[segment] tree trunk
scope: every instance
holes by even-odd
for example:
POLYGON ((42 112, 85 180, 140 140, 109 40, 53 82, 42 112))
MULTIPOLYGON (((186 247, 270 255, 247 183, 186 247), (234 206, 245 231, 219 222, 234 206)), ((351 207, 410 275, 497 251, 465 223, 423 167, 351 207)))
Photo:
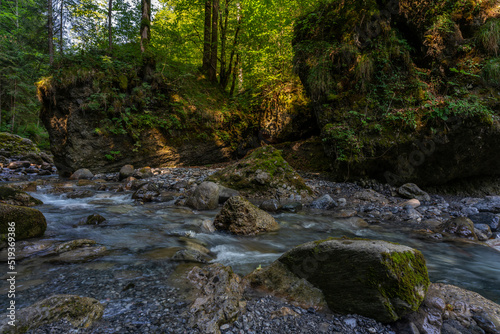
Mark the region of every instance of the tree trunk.
POLYGON ((228 79, 226 71, 226 47, 227 31, 229 11, 228 4, 228 0, 225 0, 224 16, 221 16, 220 20, 221 42, 221 47, 220 66, 219 79, 220 85, 224 90, 227 85, 228 79))
POLYGON ((48 39, 49 57, 49 61, 50 65, 53 65, 54 58, 53 39, 53 17, 52 0, 48 0, 48 39))
POLYGON ((108 29, 109 47, 109 51, 111 54, 112 48, 112 0, 109 0, 108 3, 108 29))
POLYGON ((205 3, 205 11, 204 34, 204 39, 203 56, 203 60, 202 71, 208 74, 210 66, 211 55, 211 32, 212 4, 211 0, 207 0, 205 3))
POLYGON ((60 0, 60 36, 59 40, 60 54, 62 57, 63 53, 63 31, 64 25, 63 21, 64 19, 64 0, 60 0))
POLYGON ((212 82, 217 83, 217 67, 218 45, 218 30, 219 4, 219 0, 213 0, 212 7, 212 29, 211 52, 211 58, 209 72, 209 78, 212 82))
POLYGON ((11 126, 11 133, 14 133, 15 116, 16 112, 16 104, 17 86, 17 79, 15 79, 14 82, 14 94, 12 95, 11 102, 11 109, 12 113, 11 126))
POLYGON ((237 75, 237 71, 239 64, 240 59, 240 55, 239 52, 236 56, 236 59, 233 70, 233 75, 231 87, 230 92, 230 96, 233 96, 235 88, 236 81, 237 75))
POLYGON ((141 0, 141 9, 142 17, 141 15, 140 36, 140 44, 143 64, 142 69, 142 77, 144 81, 150 81, 152 77, 154 71, 155 65, 155 61, 152 55, 149 50, 149 44, 151 37, 151 0, 141 0))

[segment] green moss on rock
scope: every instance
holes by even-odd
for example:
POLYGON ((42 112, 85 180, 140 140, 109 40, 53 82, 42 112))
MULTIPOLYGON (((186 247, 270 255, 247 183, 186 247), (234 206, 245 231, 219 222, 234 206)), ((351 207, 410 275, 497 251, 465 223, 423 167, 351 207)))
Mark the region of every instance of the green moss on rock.
POLYGON ((43 202, 22 191, 16 190, 12 188, 8 187, 0 186, 0 202, 13 205, 30 206, 40 205, 44 203, 43 202))
POLYGON ((42 236, 46 230, 47 224, 45 218, 42 213, 38 210, 31 208, 0 203, 0 240, 6 240, 9 226, 9 223, 14 222, 15 224, 15 233, 16 241, 34 237, 42 236))
POLYGON ((6 151, 13 155, 24 155, 30 153, 40 153, 40 150, 35 146, 31 140, 13 134, 0 132, 0 151, 6 151))
POLYGON ((305 184, 303 180, 283 158, 280 151, 271 146, 265 146, 255 150, 243 159, 210 176, 209 180, 221 184, 226 187, 238 190, 252 195, 261 194, 275 193, 277 188, 287 189, 298 192, 312 193, 311 189, 305 184))

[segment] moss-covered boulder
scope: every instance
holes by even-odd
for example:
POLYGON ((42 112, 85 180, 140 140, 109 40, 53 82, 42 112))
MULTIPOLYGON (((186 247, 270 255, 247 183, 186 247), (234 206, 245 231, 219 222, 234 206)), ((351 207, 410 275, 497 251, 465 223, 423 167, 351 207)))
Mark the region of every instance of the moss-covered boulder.
POLYGON ((44 215, 38 210, 31 208, 0 203, 0 240, 5 240, 9 231, 9 227, 11 227, 13 221, 15 224, 15 236, 16 240, 21 240, 33 237, 42 236, 46 230, 47 224, 44 215))
POLYGON ((247 200, 239 196, 230 197, 225 203, 220 213, 216 217, 214 221, 214 225, 217 230, 221 230, 228 231, 234 234, 247 235, 254 235, 264 232, 275 231, 279 229, 279 225, 271 215, 264 211, 258 208, 247 200))
POLYGON ((13 156, 22 156, 30 154, 38 154, 41 152, 32 141, 26 138, 23 138, 17 135, 8 133, 0 132, 0 154, 8 157, 13 156))
POLYGON ((410 182, 421 185, 440 184, 459 178, 500 174, 500 160, 494 158, 500 153, 500 128, 499 115, 500 97, 497 93, 500 81, 500 45, 500 15, 496 1, 455 0, 437 1, 420 1, 354 0, 320 2, 317 8, 297 20, 294 33, 295 67, 311 99, 325 150, 334 171, 339 179, 368 177, 399 185, 410 182))
POLYGON ((385 323, 392 322, 413 311, 417 310, 424 298, 430 282, 428 276, 425 260, 420 251, 398 244, 374 240, 344 239, 332 239, 312 242, 298 246, 288 251, 277 260, 299 278, 303 278, 322 291, 329 307, 332 311, 346 314, 353 313, 369 317, 385 323))
POLYGON ((280 151, 271 146, 265 146, 255 150, 244 158, 237 162, 212 175, 209 179, 224 186, 240 191, 243 195, 258 196, 266 196, 271 197, 281 192, 282 194, 293 193, 308 195, 313 191, 305 184, 303 180, 283 158, 280 151))
POLYGON ((9 318, 3 319, 0 328, 0 333, 25 333, 36 329, 41 326, 57 322, 64 319, 70 322, 74 327, 87 328, 102 317, 104 311, 104 307, 98 300, 91 298, 72 295, 55 295, 38 302, 30 306, 16 311, 15 316, 15 326, 8 325, 9 318))
POLYGON ((34 206, 43 204, 43 202, 35 198, 23 191, 16 190, 10 187, 0 186, 0 202, 7 204, 23 206, 34 206))

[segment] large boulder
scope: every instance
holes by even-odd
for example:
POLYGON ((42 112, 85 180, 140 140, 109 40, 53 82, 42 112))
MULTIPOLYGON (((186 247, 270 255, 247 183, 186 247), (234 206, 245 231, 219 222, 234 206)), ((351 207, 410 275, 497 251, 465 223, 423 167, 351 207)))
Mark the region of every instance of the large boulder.
POLYGON ((420 251, 404 246, 383 241, 352 239, 330 239, 320 241, 310 242, 296 247, 288 251, 278 259, 289 271, 300 278, 304 278, 317 288, 321 290, 324 295, 329 307, 332 311, 346 314, 355 313, 386 323, 395 321, 407 314, 418 309, 430 284, 425 259, 420 251))
POLYGON ((500 306, 476 293, 451 285, 436 283, 432 283, 429 288, 425 298, 419 310, 404 317, 395 327, 398 333, 415 333, 415 331, 407 331, 413 327, 417 329, 419 333, 437 334, 444 333, 484 333, 493 334, 500 333, 500 306))
POLYGON ((0 186, 0 202, 7 204, 23 206, 34 206, 43 204, 43 202, 33 197, 25 192, 13 189, 9 187, 0 186))
POLYGON ((496 92, 500 81, 496 70, 500 66, 498 39, 499 16, 495 1, 405 1, 352 0, 318 2, 317 8, 297 18, 294 31, 294 66, 308 94, 321 134, 324 149, 337 179, 356 178, 375 178, 398 186, 410 182, 423 186, 472 177, 500 174, 500 122, 497 116, 500 96, 491 97, 491 91, 496 92), (471 62, 470 54, 476 55, 471 62))
POLYGON ((213 210, 218 207, 219 199, 219 186, 212 182, 204 182, 197 186, 192 195, 186 200, 186 205, 194 209, 199 210, 213 210))
POLYGON ((30 154, 39 155, 40 151, 32 141, 26 138, 23 138, 17 135, 8 133, 0 132, 0 154, 7 157, 16 156, 21 156, 30 154))
POLYGON ((38 302, 28 307, 13 312, 16 326, 11 326, 8 322, 11 320, 8 315, 0 324, 0 333, 24 333, 32 331, 41 326, 54 323, 64 319, 70 322, 74 327, 87 328, 102 317, 104 312, 104 306, 98 300, 91 298, 72 295, 55 295, 38 302))
POLYGON ((35 237, 42 236, 46 230, 47 224, 44 215, 38 210, 31 208, 0 203, 0 240, 5 240, 7 237, 7 233, 11 232, 12 227, 13 229, 12 223, 15 223, 15 241, 35 237))
POLYGON ((233 272, 230 267, 226 267, 220 264, 213 264, 204 268, 194 267, 188 274, 188 279, 198 290, 197 298, 191 306, 189 324, 199 329, 201 333, 211 334, 220 333, 219 326, 235 321, 241 313, 243 309, 242 297, 243 287, 240 277, 233 272))
POLYGON ((70 179, 75 180, 85 179, 89 180, 93 178, 94 175, 93 174, 90 170, 85 168, 81 168, 74 172, 70 177, 70 179))
POLYGON ((238 162, 228 166, 210 176, 209 179, 222 185, 230 188, 238 190, 245 195, 258 195, 272 197, 281 192, 282 194, 295 193, 306 195, 312 194, 311 189, 305 184, 303 180, 282 157, 280 151, 270 146, 266 146, 257 149, 238 162))
POLYGON ((254 235, 262 232, 275 231, 279 229, 279 225, 271 215, 255 206, 247 200, 239 196, 235 196, 230 198, 224 205, 220 213, 216 217, 214 221, 215 229, 228 231, 235 234, 248 235, 254 235))

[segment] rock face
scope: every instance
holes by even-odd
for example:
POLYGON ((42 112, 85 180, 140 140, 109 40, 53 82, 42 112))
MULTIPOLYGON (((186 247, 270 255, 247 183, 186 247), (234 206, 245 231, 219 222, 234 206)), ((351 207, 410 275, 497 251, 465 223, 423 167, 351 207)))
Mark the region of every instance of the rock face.
POLYGON ((418 311, 410 314, 397 324, 396 328, 398 333, 404 333, 411 328, 415 328, 421 333, 437 334, 444 333, 485 333, 492 334, 500 332, 500 306, 474 292, 462 289, 455 286, 437 283, 432 283, 429 288, 426 297, 418 311))
POLYGON ((43 204, 43 202, 22 191, 20 191, 7 187, 0 186, 0 202, 7 204, 23 206, 34 206, 43 204))
POLYGON ((218 207, 219 199, 219 186, 212 182, 203 182, 197 187, 192 195, 186 200, 186 205, 194 209, 199 210, 213 210, 218 207))
POLYGON ((353 178, 375 178, 398 186, 410 182, 421 185, 442 184, 455 179, 500 174, 500 125, 497 115, 500 95, 490 99, 488 92, 498 90, 498 76, 490 74, 500 63, 498 56, 498 34, 491 29, 497 29, 499 16, 495 1, 481 3, 454 0, 443 2, 354 0, 320 3, 316 9, 297 19, 294 32, 294 65, 311 100, 326 154, 338 179, 353 178), (454 87, 465 87, 470 87, 458 93, 454 87), (474 62, 470 60, 471 53, 475 55, 474 62))
POLYGON ((408 247, 383 241, 346 239, 334 239, 306 243, 296 247, 283 254, 277 261, 281 262, 287 269, 300 278, 304 278, 323 293, 330 309, 335 312, 344 313, 354 313, 369 317, 384 323, 392 322, 413 311, 417 310, 424 298, 429 285, 429 281, 424 256, 418 251, 408 247))
POLYGON ((219 326, 230 323, 236 320, 242 311, 243 306, 241 302, 243 290, 243 286, 240 284, 241 280, 239 276, 233 273, 230 267, 226 267, 220 264, 213 264, 203 268, 195 267, 188 275, 188 280, 199 289, 198 297, 194 302, 190 310, 191 315, 190 320, 190 325, 199 329, 201 333, 220 333, 219 326))
POLYGON ((33 237, 42 236, 46 230, 47 224, 44 215, 38 210, 31 208, 0 203, 0 240, 4 240, 10 226, 9 223, 14 222, 15 224, 15 233, 16 241, 33 237))
POLYGON ((245 158, 234 164, 229 166, 218 172, 212 175, 209 179, 222 185, 228 187, 238 190, 243 194, 253 195, 274 196, 278 191, 302 193, 306 195, 312 191, 305 185, 303 180, 290 166, 282 157, 279 150, 277 150, 271 146, 265 146, 255 150, 245 158))
POLYGON ((241 197, 236 196, 230 198, 224 205, 220 213, 216 217, 214 221, 215 229, 228 231, 234 234, 249 235, 253 235, 264 232, 279 230, 279 225, 271 215, 255 206, 248 201, 241 197))
MULTIPOLYGON (((105 130, 106 127, 121 126, 120 122, 113 124, 112 118, 116 116, 106 114, 103 106, 101 111, 85 109, 92 100, 92 95, 99 92, 91 84, 92 80, 81 79, 74 84, 62 87, 56 87, 54 82, 51 87, 40 85, 38 90, 42 105, 41 118, 48 132, 55 164, 60 175, 68 176, 79 168, 86 168, 93 172, 118 172, 123 165, 130 164, 136 166, 149 166, 153 167, 164 166, 199 165, 221 162, 229 159, 231 150, 217 142, 211 141, 192 140, 188 143, 183 143, 178 140, 177 132, 172 133, 160 127, 143 126, 140 131, 132 135, 123 129, 117 134, 105 130)), ((140 97, 133 96, 128 98, 140 100, 140 97)), ((136 107, 143 108, 138 101, 136 107)), ((164 112, 169 106, 162 106, 164 112)), ((162 92, 167 96, 169 92, 162 92)))
POLYGON ((104 312, 104 306, 95 299, 91 298, 72 295, 55 295, 40 301, 30 306, 17 311, 15 315, 16 321, 16 326, 11 326, 7 324, 7 319, 2 321, 0 328, 0 333, 25 333, 46 324, 50 324, 58 321, 64 319, 70 322, 75 327, 80 327, 87 328, 95 321, 99 320, 102 316, 104 312))

